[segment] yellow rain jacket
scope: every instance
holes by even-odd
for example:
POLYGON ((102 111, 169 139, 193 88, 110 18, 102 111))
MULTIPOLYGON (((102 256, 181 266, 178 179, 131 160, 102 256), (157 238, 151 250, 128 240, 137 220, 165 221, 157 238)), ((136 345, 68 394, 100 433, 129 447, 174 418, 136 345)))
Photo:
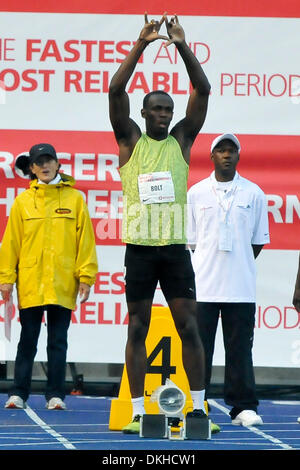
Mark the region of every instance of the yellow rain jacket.
POLYGON ((74 310, 80 281, 93 286, 98 268, 93 227, 89 216, 88 209, 79 191, 72 187, 76 183, 72 177, 61 174, 62 181, 57 184, 38 184, 37 180, 32 181, 29 188, 16 197, 12 207, 0 250, 0 284, 9 283, 17 285, 18 300, 20 309, 51 304, 59 305, 74 310))

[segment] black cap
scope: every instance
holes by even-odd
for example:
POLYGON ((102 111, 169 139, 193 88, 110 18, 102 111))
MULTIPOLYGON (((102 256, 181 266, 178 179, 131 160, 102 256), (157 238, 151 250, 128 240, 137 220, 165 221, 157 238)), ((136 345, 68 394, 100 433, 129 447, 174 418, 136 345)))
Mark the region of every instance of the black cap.
POLYGON ((24 175, 30 175, 30 166, 37 161, 39 157, 48 155, 49 156, 57 161, 57 157, 56 152, 53 146, 45 143, 43 143, 32 146, 29 152, 29 156, 27 155, 21 155, 16 159, 15 166, 22 171, 24 175))
POLYGON ((37 144, 31 147, 29 154, 30 162, 31 164, 35 162, 40 156, 46 155, 50 156, 57 161, 57 157, 56 152, 53 146, 49 144, 45 143, 40 143, 42 144, 37 144))

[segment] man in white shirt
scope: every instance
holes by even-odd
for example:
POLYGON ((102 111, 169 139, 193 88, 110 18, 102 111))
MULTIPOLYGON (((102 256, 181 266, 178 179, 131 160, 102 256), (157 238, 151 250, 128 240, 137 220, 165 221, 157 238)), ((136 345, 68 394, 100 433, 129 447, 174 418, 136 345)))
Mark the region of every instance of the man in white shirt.
POLYGON ((256 303, 256 272, 255 259, 265 244, 269 242, 269 233, 266 198, 262 190, 255 184, 239 175, 236 170, 241 148, 237 137, 232 134, 224 134, 217 137, 211 144, 211 156, 215 170, 210 176, 191 187, 188 193, 188 236, 189 244, 194 250, 192 260, 195 273, 199 331, 204 345, 206 357, 206 391, 210 384, 215 338, 219 316, 221 316, 225 353, 224 401, 232 407, 230 414, 233 424, 246 426, 264 424, 257 412, 258 405, 252 359, 252 353, 256 303))

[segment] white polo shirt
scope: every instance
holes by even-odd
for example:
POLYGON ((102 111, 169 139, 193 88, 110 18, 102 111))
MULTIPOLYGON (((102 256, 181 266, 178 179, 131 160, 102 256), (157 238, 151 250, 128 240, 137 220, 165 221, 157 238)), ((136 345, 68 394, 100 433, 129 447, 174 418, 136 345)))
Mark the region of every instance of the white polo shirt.
POLYGON ((256 302, 256 265, 252 245, 264 245, 270 242, 266 198, 262 190, 255 184, 236 173, 233 181, 228 183, 220 183, 216 180, 214 172, 209 177, 192 186, 188 192, 188 243, 196 246, 192 259, 195 276, 197 301, 206 302, 256 302))

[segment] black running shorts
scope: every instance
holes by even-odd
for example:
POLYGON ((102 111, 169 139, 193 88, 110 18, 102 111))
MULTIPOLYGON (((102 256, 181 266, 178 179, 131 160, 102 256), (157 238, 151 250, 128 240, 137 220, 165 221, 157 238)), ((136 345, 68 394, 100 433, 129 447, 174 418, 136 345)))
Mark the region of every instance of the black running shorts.
POLYGON ((176 298, 184 298, 195 299, 195 282, 190 253, 183 244, 177 244, 162 246, 144 246, 127 244, 125 255, 125 289, 127 302, 134 302, 153 298, 158 282, 167 301, 176 298))

